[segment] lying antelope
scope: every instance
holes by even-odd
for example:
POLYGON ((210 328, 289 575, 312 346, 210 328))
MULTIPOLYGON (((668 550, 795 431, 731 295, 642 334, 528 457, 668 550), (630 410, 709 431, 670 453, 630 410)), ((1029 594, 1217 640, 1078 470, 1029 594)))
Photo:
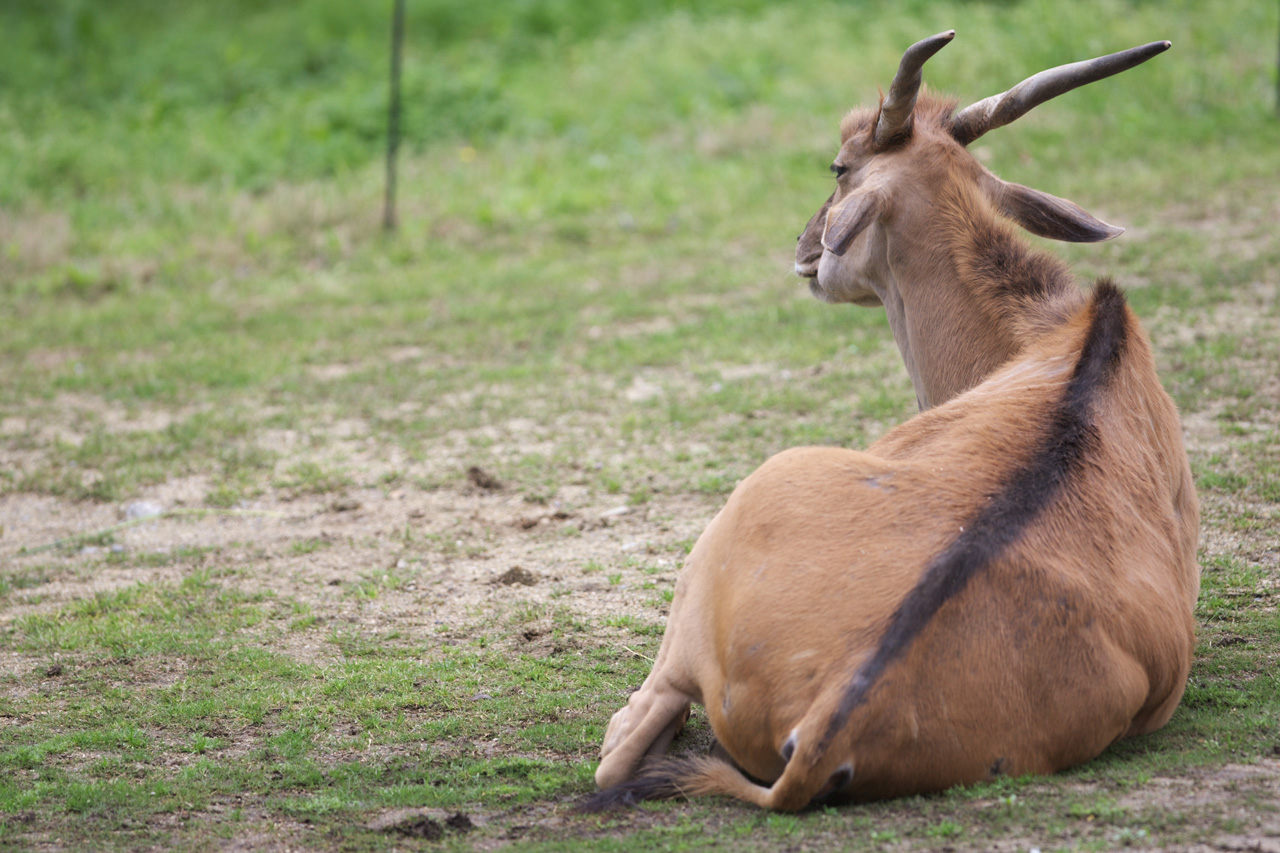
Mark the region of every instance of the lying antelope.
POLYGON ((588 811, 660 796, 726 794, 772 809, 798 810, 816 801, 881 798, 937 790, 1007 774, 1049 773, 1093 758, 1119 737, 1153 731, 1168 721, 1183 693, 1193 651, 1198 509, 1175 408, 1157 379, 1149 343, 1120 291, 1105 279, 1085 296, 1061 261, 1027 246, 1012 226, 1064 241, 1099 241, 1121 233, 1070 202, 995 178, 965 146, 1057 94, 1137 65, 1170 46, 1164 42, 1053 69, 956 113, 953 102, 920 92, 921 65, 955 35, 948 31, 909 48, 879 108, 852 112, 843 121, 834 192, 800 237, 796 267, 820 300, 884 306, 923 411, 862 452, 816 446, 782 452, 743 481, 695 544, 677 585, 666 633, 651 674, 609 724, 588 811), (696 701, 704 705, 719 746, 713 756, 659 760, 696 701))

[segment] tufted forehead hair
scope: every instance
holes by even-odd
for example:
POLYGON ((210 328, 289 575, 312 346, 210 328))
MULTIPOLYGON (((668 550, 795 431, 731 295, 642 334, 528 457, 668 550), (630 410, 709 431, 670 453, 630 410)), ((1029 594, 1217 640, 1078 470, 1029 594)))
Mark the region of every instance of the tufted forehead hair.
POLYGON ((878 108, 857 107, 851 110, 843 117, 841 124, 841 143, 847 142, 853 136, 870 132, 877 118, 879 112, 878 108))
MULTIPOLYGON (((949 132, 952 117, 958 101, 954 98, 935 94, 922 84, 914 109, 914 126, 919 127, 926 126, 949 132)), ((843 118, 841 124, 841 140, 842 144, 854 136, 863 133, 870 133, 875 126, 880 114, 880 106, 875 108, 863 107, 851 109, 843 118)), ((883 105, 884 94, 880 100, 883 105)))

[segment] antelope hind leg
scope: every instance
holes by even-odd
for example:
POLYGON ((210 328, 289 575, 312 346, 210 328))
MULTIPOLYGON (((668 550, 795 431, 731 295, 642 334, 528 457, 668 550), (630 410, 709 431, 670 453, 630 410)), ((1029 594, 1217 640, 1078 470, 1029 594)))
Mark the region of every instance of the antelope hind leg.
POLYGON ((607 729, 602 750, 602 760, 595 774, 596 784, 603 789, 625 782, 634 775, 646 758, 661 756, 688 719, 692 697, 676 688, 664 679, 654 678, 652 674, 642 687, 631 695, 627 705, 614 714, 607 729))

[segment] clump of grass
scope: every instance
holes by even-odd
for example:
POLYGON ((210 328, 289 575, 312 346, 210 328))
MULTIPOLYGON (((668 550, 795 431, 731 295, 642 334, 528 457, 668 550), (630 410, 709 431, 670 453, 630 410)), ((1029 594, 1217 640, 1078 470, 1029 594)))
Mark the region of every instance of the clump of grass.
POLYGON ((350 487, 353 483, 349 474, 338 469, 327 467, 313 461, 300 461, 288 467, 284 474, 273 482, 276 487, 291 495, 320 494, 341 491, 350 487))

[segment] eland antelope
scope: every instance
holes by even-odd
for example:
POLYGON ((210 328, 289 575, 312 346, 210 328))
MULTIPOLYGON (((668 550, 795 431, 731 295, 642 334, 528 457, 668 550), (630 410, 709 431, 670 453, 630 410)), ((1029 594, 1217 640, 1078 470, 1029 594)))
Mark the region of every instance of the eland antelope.
POLYGON ((823 301, 883 305, 923 410, 862 452, 824 446, 779 453, 741 482, 691 550, 677 585, 664 638, 650 675, 609 723, 595 780, 602 789, 581 807, 596 810, 651 797, 723 793, 771 809, 796 810, 815 802, 895 797, 1011 775, 1050 773, 1093 758, 1119 737, 1150 732, 1167 722, 1183 694, 1194 647, 1199 512, 1175 406, 1159 384, 1148 340, 1119 289, 1105 279, 1083 293, 1063 262, 1026 244, 1014 226, 1057 240, 1099 241, 1121 233, 1068 201, 994 177, 966 146, 1055 95, 1137 65, 1170 46, 1165 41, 1039 73, 1006 92, 963 109, 920 89, 922 64, 953 38, 950 31, 912 45, 880 106, 845 116, 834 191, 800 237, 795 269, 823 301), (662 758, 695 703, 703 704, 719 746, 710 756, 662 758))

